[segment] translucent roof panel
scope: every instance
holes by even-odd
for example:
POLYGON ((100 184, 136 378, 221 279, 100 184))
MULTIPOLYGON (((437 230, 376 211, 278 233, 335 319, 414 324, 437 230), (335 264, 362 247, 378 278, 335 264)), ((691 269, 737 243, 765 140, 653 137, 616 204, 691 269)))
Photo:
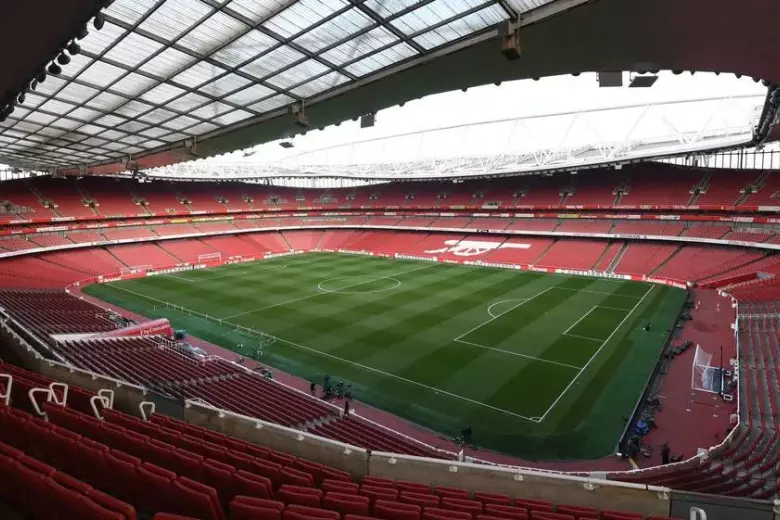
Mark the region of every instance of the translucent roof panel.
POLYGON ((335 89, 349 89, 353 83, 424 55, 428 52, 492 29, 502 20, 544 4, 548 0, 434 0, 426 2, 412 0, 115 0, 105 11, 105 25, 99 32, 90 24, 88 35, 80 41, 81 53, 72 57, 60 75, 47 77, 0 127, 0 162, 29 168, 94 164, 132 154, 147 154, 192 136, 215 135, 237 125, 255 124, 293 103, 315 104, 335 89))

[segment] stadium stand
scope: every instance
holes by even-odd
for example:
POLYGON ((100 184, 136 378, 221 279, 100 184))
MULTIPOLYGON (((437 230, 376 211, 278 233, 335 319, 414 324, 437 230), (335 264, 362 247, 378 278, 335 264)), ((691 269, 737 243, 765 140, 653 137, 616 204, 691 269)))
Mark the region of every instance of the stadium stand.
MULTIPOLYGON (((18 312, 21 322, 43 334, 82 334, 116 329, 103 310, 64 312, 60 296, 44 293, 53 321, 34 309, 29 293, 36 287, 60 288, 93 275, 115 273, 127 267, 164 266, 197 261, 200 254, 220 252, 225 256, 249 256, 292 249, 349 249, 431 256, 461 260, 465 257, 451 250, 465 241, 496 242, 479 259, 489 262, 655 276, 698 282, 723 289, 739 299, 745 313, 776 314, 780 293, 778 260, 757 250, 695 245, 542 237, 465 235, 467 229, 516 230, 549 232, 650 234, 769 242, 778 239, 771 226, 681 221, 626 220, 612 215, 597 219, 558 219, 553 215, 547 218, 471 217, 439 218, 418 216, 276 217, 233 221, 143 225, 52 234, 29 233, 29 240, 17 237, 0 239, 0 248, 15 250, 119 239, 156 238, 185 233, 220 233, 283 226, 365 225, 463 228, 464 234, 399 232, 374 230, 275 231, 85 249, 0 260, 0 287, 17 288, 3 292, 0 305, 18 312), (736 281, 745 274, 753 278, 736 281)), ((146 386, 174 398, 198 398, 227 410, 310 431, 329 438, 380 451, 391 451, 433 458, 443 456, 430 447, 357 417, 340 418, 334 409, 286 387, 268 381, 226 361, 192 360, 158 340, 85 339, 56 342, 55 349, 75 366, 146 386)), ((774 432, 779 397, 776 374, 764 381, 752 375, 745 376, 745 412, 751 421, 729 445, 714 454, 711 464, 694 465, 690 462, 655 473, 627 476, 616 473, 613 478, 693 490, 765 498, 779 491, 767 484, 776 456, 774 432), (749 475, 762 475, 759 483, 749 475)), ((629 196, 610 187, 613 180, 628 187, 627 193, 642 187, 640 170, 594 181, 593 187, 579 178, 571 193, 560 195, 571 183, 570 178, 524 182, 528 190, 524 200, 533 195, 541 206, 566 204, 601 205, 605 199, 631 205, 629 196)), ((481 188, 477 182, 444 197, 435 189, 415 191, 411 185, 403 187, 383 186, 365 197, 365 204, 402 199, 413 192, 415 204, 431 207, 454 205, 476 207, 491 197, 504 200, 518 181, 481 188)), ((225 184, 221 192, 247 206, 332 208, 358 199, 333 196, 334 190, 313 192, 252 187, 255 203, 243 201, 243 190, 225 184)), ((777 360, 776 323, 752 317, 742 339, 749 347, 750 363, 772 374, 777 360)), ((160 192, 137 190, 134 184, 117 184, 133 191, 129 205, 137 209, 133 196, 170 208, 202 205, 215 213, 226 204, 201 199, 169 182, 160 192)), ((691 173, 690 181, 684 174, 671 183, 687 196, 685 203, 725 204, 738 183, 711 182, 706 193, 690 193, 691 188, 706 179, 707 174, 691 173)), ((85 196, 103 193, 106 200, 123 195, 80 187, 85 196)), ((46 196, 56 196, 57 190, 49 190, 46 196)), ((104 216, 105 202, 97 207, 104 216)), ((654 197, 650 188, 646 201, 654 197)))
POLYGON ((197 262, 200 255, 211 255, 219 252, 198 239, 190 240, 172 240, 161 242, 158 245, 176 259, 183 262, 197 262))
MULTIPOLYGON (((511 519, 529 518, 571 520, 601 514, 602 519, 643 519, 641 514, 552 502, 521 496, 515 496, 369 476, 356 479, 347 472, 156 413, 145 420, 104 406, 97 407, 102 419, 96 418, 87 403, 93 394, 72 385, 65 403, 47 402, 37 404, 45 418, 36 417, 36 409, 27 404, 25 389, 48 386, 53 380, 7 364, 0 364, 0 373, 12 375, 16 388, 9 403, 0 406, 0 458, 6 485, 0 491, 2 499, 18 511, 43 518, 54 518, 53 511, 64 511, 68 518, 125 519, 155 515, 154 519, 175 518, 199 518, 205 520, 264 518, 317 518, 333 520, 350 520, 368 517, 391 520, 401 517, 416 520, 447 518, 468 519, 500 518, 511 519), (52 500, 39 500, 41 491, 52 500)), ((664 520, 657 516, 647 520, 664 520)))
POLYGON ((155 244, 134 244, 132 245, 121 245, 108 247, 107 250, 121 262, 129 267, 137 267, 154 265, 161 266, 168 266, 177 264, 180 261, 155 244))
POLYGON ((574 233, 610 233, 613 226, 612 221, 606 220, 595 220, 591 221, 587 220, 563 220, 555 229, 556 231, 574 233))
POLYGON ((593 269, 595 265, 605 252, 607 245, 606 241, 581 240, 574 241, 560 240, 555 243, 539 258, 534 263, 539 266, 546 267, 570 269, 585 270, 585 271, 593 269))
POLYGON ((506 229, 509 230, 536 231, 555 231, 558 225, 558 221, 551 219, 540 219, 520 218, 511 223, 506 229))
POLYGON ((56 246, 63 245, 69 245, 74 243, 64 236, 59 234, 36 234, 29 240, 39 246, 44 247, 56 246))
POLYGON ((648 222, 639 222, 616 222, 611 232, 615 234, 632 235, 662 235, 677 236, 684 230, 684 224, 680 223, 648 222))
POLYGON ((759 259, 762 255, 758 252, 689 245, 684 248, 657 270, 654 274, 678 280, 701 280, 722 272, 732 269, 759 259))
POLYGON ((659 267, 669 260, 671 256, 680 249, 678 245, 673 245, 646 243, 630 243, 614 269, 615 273, 625 274, 642 275, 655 272, 659 267))

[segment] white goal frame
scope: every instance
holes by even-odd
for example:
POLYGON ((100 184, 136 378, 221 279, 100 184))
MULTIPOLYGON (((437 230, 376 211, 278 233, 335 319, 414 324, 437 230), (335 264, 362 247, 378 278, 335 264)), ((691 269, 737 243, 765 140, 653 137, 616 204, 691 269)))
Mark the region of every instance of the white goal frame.
POLYGON ((222 253, 220 252, 213 253, 199 254, 197 258, 197 263, 206 263, 213 260, 222 261, 222 253))
POLYGON ((701 348, 700 345, 696 345, 696 349, 691 369, 691 390, 700 391, 716 394, 721 394, 725 391, 726 382, 723 368, 712 364, 713 355, 708 353, 701 348), (714 378, 720 373, 720 391, 707 388, 702 384, 704 375, 708 371, 714 372, 714 378))
POLYGON ((136 266, 124 267, 120 269, 120 275, 130 274, 134 272, 146 272, 150 271, 154 269, 153 265, 142 265, 136 266))

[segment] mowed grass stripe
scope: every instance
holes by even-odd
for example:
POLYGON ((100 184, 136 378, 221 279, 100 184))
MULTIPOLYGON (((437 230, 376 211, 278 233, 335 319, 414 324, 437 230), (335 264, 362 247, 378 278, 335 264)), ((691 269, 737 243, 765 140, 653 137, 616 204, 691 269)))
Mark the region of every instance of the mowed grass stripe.
MULTIPOLYGON (((371 292, 352 294, 329 293, 237 318, 236 323, 283 338, 265 349, 265 361, 272 366, 320 382, 325 373, 352 383, 355 397, 451 436, 467 424, 473 425, 477 444, 528 458, 570 458, 603 456, 611 451, 623 425, 622 416, 630 412, 664 339, 661 331, 670 327, 680 307, 682 291, 659 287, 626 323, 541 423, 527 420, 540 418, 570 382, 577 370, 456 342, 454 338, 491 318, 489 306, 495 315, 544 290, 562 295, 542 306, 530 301, 534 311, 509 321, 494 339, 498 348, 578 366, 585 364, 599 343, 582 341, 561 334, 597 305, 628 312, 649 288, 644 284, 457 265, 439 264, 399 278, 401 285, 388 291, 380 280, 357 287, 371 292), (640 326, 647 320, 660 320, 651 333, 642 333, 640 326), (620 380, 621 388, 612 388, 612 380, 620 380)), ((419 262, 323 253, 275 258, 268 261, 183 273, 198 283, 162 276, 87 288, 88 292, 150 317, 165 316, 177 327, 236 351, 242 345, 244 356, 258 343, 258 337, 235 330, 232 326, 190 316, 172 309, 154 308, 153 297, 211 315, 229 315, 321 292, 316 285, 327 279, 356 276, 362 281, 432 264, 419 262)), ((603 329, 595 337, 604 338, 612 331, 603 329)), ((600 326, 608 326, 606 313, 600 326)))

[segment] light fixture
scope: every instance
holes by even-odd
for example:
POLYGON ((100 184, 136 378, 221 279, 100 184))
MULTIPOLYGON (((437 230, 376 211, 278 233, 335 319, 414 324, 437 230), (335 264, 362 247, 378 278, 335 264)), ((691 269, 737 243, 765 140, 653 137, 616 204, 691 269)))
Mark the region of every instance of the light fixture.
POLYGON ((364 115, 360 118, 360 128, 367 128, 375 126, 375 119, 377 113, 373 112, 368 114, 364 115))
POLYGON ((57 57, 57 62, 61 65, 66 65, 70 63, 71 62, 71 58, 70 57, 67 53, 63 52, 57 57))
POLYGON ((53 75, 58 75, 62 73, 62 70, 60 66, 53 62, 48 66, 48 72, 53 75))
POLYGON ((39 72, 37 78, 38 83, 44 83, 47 75, 45 69, 39 72))
POLYGON ((105 22, 105 18, 102 12, 99 12, 95 17, 93 21, 93 24, 95 28, 99 31, 104 27, 105 22))
POLYGON ((278 144, 283 148, 288 149, 295 147, 294 146, 293 142, 289 140, 284 140, 286 141, 282 141, 278 144))
POLYGON ((25 92, 21 92, 18 97, 18 103, 20 104, 24 104, 26 97, 25 92))
POLYGON ((77 39, 82 40, 89 34, 89 32, 86 24, 80 27, 78 32, 76 36, 77 39))
POLYGON ((81 47, 75 40, 70 42, 66 48, 68 52, 72 55, 76 55, 81 53, 81 47))
POLYGON ((38 83, 38 82, 37 78, 35 78, 31 81, 30 85, 30 89, 32 90, 36 90, 38 83))

